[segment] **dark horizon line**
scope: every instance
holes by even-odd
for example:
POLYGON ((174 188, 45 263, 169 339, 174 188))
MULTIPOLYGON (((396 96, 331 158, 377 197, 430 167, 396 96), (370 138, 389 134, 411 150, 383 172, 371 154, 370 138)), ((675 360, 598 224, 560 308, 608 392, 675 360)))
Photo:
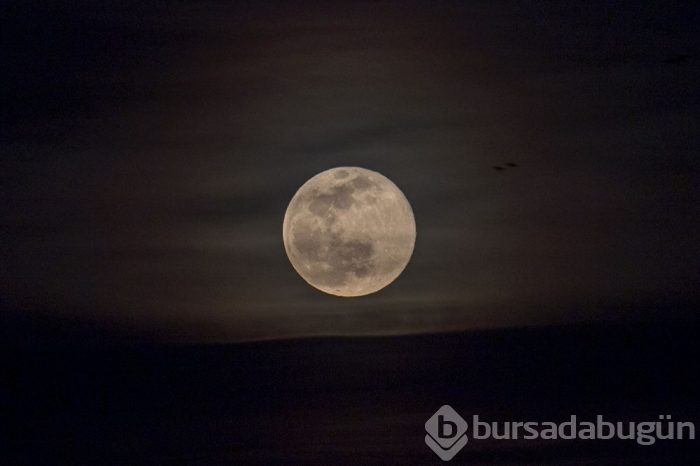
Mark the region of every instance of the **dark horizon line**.
MULTIPOLYGON (((57 318, 53 315, 50 319, 56 327, 68 323, 75 323, 74 327, 66 330, 58 328, 49 334, 36 337, 28 336, 26 342, 19 342, 16 335, 13 341, 7 338, 12 331, 6 317, 4 324, 5 332, 1 346, 5 349, 41 351, 51 349, 80 350, 88 349, 93 350, 146 349, 222 348, 227 347, 252 347, 257 345, 294 344, 309 342, 335 341, 340 342, 379 341, 387 342, 410 339, 423 340, 434 338, 486 337, 514 333, 540 333, 594 331, 613 331, 617 329, 672 329, 700 326, 700 317, 685 315, 671 318, 655 316, 644 318, 622 318, 618 316, 607 318, 588 319, 566 322, 519 325, 499 325, 469 328, 422 331, 418 330, 395 333, 380 332, 359 334, 337 333, 326 333, 242 338, 217 341, 179 341, 160 337, 147 331, 143 333, 129 333, 91 322, 57 318), (85 340, 89 333, 92 338, 85 340)), ((44 329, 52 326, 48 324, 44 329)))

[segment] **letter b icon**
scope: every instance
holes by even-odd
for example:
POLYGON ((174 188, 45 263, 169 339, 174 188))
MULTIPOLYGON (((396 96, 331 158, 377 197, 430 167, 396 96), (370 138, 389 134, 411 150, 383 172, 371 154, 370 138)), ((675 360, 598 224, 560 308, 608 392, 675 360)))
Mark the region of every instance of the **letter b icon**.
POLYGON ((457 435, 457 426, 455 422, 450 421, 446 421, 444 415, 438 415, 438 437, 445 439, 451 439, 457 435), (449 427, 449 433, 446 431, 445 426, 449 427))
POLYGON ((443 461, 448 461, 454 457, 466 444, 468 440, 466 433, 468 426, 467 422, 453 409, 448 405, 444 405, 426 422, 425 427, 428 434, 425 438, 426 443, 443 461))

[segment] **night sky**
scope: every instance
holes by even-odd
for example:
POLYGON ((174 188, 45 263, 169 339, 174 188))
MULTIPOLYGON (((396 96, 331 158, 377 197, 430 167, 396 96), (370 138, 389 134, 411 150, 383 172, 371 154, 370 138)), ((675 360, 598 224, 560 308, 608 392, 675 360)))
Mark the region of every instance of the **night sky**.
POLYGON ((700 301, 700 223, 700 9, 695 2, 425 2, 133 2, 16 2, 0 6, 0 301, 5 339, 21 344, 52 333, 174 342, 217 342, 319 335, 374 335, 435 332, 595 321, 691 319, 700 301), (294 192, 313 175, 336 166, 361 166, 384 174, 402 189, 416 213, 417 239, 413 258, 398 280, 377 294, 355 299, 334 298, 310 287, 293 271, 282 245, 282 219, 294 192))

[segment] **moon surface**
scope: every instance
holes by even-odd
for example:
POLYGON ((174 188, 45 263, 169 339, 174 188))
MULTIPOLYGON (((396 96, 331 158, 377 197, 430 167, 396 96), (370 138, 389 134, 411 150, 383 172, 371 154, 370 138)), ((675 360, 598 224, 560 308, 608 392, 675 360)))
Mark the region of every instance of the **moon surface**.
POLYGON ((302 278, 312 286, 326 293, 346 297, 355 297, 370 294, 380 290, 394 281, 408 264, 415 245, 416 227, 412 209, 407 199, 398 187, 386 177, 377 172, 358 167, 337 167, 317 174, 300 187, 292 199, 286 211, 283 224, 283 241, 290 262, 302 278))

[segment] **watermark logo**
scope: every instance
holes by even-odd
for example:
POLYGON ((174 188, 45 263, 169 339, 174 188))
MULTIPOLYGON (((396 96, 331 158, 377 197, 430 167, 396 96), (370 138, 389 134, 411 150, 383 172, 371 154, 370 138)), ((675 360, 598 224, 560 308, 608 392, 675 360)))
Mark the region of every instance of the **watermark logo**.
MULTIPOLYGON (((568 421, 558 423, 550 422, 487 422, 479 419, 479 415, 472 415, 472 429, 470 435, 474 441, 491 438, 498 440, 538 439, 549 440, 565 439, 600 440, 615 438, 626 440, 635 440, 641 446, 654 445, 658 440, 695 439, 695 425, 691 422, 679 422, 671 420, 671 415, 660 415, 658 420, 644 422, 626 421, 611 422, 604 420, 603 415, 596 415, 595 422, 579 420, 576 415, 571 415, 568 421)), ((426 431, 425 442, 443 461, 450 461, 468 442, 467 432, 469 425, 450 405, 443 405, 425 424, 426 431)))
POLYGON ((468 440, 466 433, 468 426, 467 422, 452 408, 448 405, 444 405, 424 424, 428 435, 425 436, 425 443, 444 461, 449 461, 467 444, 468 440))

